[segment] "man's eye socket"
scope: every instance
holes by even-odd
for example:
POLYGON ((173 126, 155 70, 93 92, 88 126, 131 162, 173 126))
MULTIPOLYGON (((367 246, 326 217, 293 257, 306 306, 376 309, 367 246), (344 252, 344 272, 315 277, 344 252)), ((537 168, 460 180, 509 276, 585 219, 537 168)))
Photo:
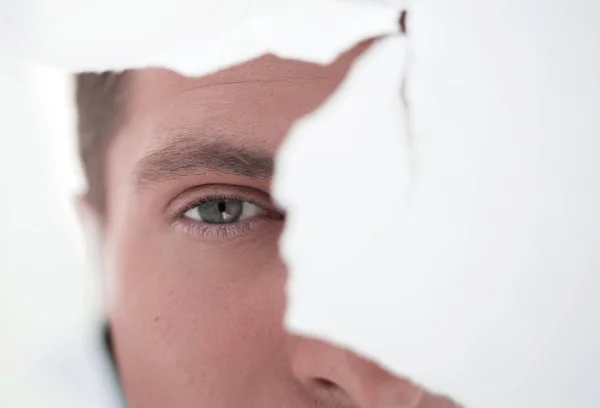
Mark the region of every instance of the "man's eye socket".
POLYGON ((211 224, 228 224, 246 220, 255 217, 266 214, 266 210, 250 202, 237 199, 222 198, 218 199, 208 200, 190 209, 184 213, 184 216, 195 221, 211 224))

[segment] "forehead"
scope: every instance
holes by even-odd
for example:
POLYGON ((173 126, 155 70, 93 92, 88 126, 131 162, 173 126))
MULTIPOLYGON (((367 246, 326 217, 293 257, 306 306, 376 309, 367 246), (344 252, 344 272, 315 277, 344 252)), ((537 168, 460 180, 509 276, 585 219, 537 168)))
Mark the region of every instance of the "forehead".
POLYGON ((325 66, 290 60, 284 60, 268 55, 207 76, 197 78, 185 77, 166 69, 148 69, 139 71, 134 75, 130 108, 131 125, 135 126, 135 122, 152 125, 152 132, 145 132, 146 137, 155 139, 151 142, 159 144, 175 134, 189 134, 205 138, 224 139, 233 144, 250 145, 261 145, 270 150, 276 146, 294 120, 314 110, 332 93, 344 76, 348 67, 348 57, 329 66, 325 66))
MULTIPOLYGON (((291 60, 285 60, 269 55, 202 77, 186 77, 165 69, 151 68, 134 71, 129 92, 126 122, 115 136, 107 153, 107 171, 116 170, 123 174, 149 151, 157 150, 175 138, 184 137, 201 139, 207 141, 222 141, 234 145, 273 152, 296 119, 314 110, 332 93, 342 80, 352 62, 367 45, 361 44, 342 56, 331 65, 325 66, 291 60)), ((112 176, 107 174, 109 187, 112 176)))
POLYGON ((221 76, 222 81, 212 81, 205 78, 197 79, 184 78, 170 72, 152 70, 141 73, 136 81, 131 119, 152 128, 151 132, 145 131, 146 141, 154 148, 176 136, 186 136, 205 139, 214 139, 242 145, 259 144, 268 149, 283 136, 281 133, 290 121, 308 112, 318 105, 319 95, 326 82, 318 79, 307 80, 298 78, 285 80, 234 80, 226 81, 227 76, 221 76), (309 82, 313 92, 304 92, 302 82, 309 82))

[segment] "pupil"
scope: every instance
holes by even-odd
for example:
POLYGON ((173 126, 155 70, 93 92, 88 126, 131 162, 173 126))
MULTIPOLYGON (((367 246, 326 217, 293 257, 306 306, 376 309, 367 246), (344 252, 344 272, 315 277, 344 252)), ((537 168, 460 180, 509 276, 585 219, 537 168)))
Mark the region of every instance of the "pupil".
POLYGON ((238 221, 243 213, 243 201, 232 199, 217 199, 215 200, 210 200, 202 204, 197 207, 198 215, 202 221, 214 224, 231 223, 238 221))

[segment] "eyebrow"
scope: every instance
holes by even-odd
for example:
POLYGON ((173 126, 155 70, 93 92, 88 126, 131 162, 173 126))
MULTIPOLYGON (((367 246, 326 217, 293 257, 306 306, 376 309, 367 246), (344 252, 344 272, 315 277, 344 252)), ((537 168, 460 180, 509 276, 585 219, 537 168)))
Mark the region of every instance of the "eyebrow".
POLYGON ((206 141, 206 138, 186 136, 173 139, 170 143, 149 153, 136 165, 135 174, 136 181, 140 185, 171 180, 205 171, 241 176, 259 179, 269 179, 273 173, 274 161, 272 155, 254 149, 241 146, 236 146, 223 141, 206 141))

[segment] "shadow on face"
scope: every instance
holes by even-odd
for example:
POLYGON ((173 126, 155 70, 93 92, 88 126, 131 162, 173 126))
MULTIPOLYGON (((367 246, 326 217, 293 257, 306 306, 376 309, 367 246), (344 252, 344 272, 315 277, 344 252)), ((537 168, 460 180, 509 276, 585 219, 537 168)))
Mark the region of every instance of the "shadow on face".
MULTIPOLYGON (((277 243, 285 217, 269 198, 274 153, 295 120, 315 110, 339 85, 355 58, 368 47, 369 41, 352 49, 328 67, 267 56, 200 78, 189 78, 161 68, 133 71, 126 122, 109 145, 106 158, 107 209, 104 236, 104 252, 108 277, 116 282, 110 301, 110 320, 121 379, 129 406, 142 408, 167 407, 255 408, 306 407, 362 407, 415 406, 423 396, 419 388, 348 351, 317 340, 291 335, 283 329, 286 271, 278 255, 277 243)), ((443 400, 422 401, 432 407, 450 406, 443 400)))

